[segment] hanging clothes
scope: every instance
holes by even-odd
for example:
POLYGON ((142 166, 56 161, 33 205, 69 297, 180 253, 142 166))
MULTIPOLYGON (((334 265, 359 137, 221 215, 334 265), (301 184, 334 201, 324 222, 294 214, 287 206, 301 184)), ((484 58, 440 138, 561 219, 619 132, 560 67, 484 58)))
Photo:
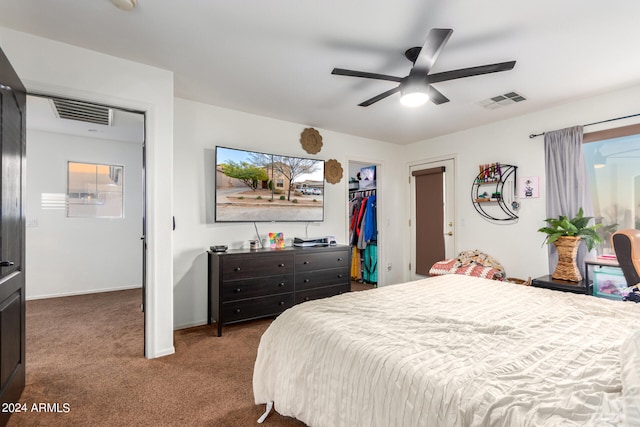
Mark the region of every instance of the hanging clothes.
POLYGON ((360 251, 356 247, 352 248, 351 272, 351 279, 358 281, 362 280, 362 272, 360 267, 361 263, 360 251))
POLYGON ((377 284, 377 199, 375 190, 360 190, 353 193, 350 200, 349 211, 350 215, 349 230, 350 234, 349 241, 352 247, 351 274, 352 279, 357 280, 361 280, 367 283, 377 284), (369 246, 374 246, 369 249, 369 246))
POLYGON ((364 238, 365 242, 372 242, 377 241, 377 206, 376 202, 377 200, 376 195, 372 195, 367 199, 365 211, 365 226, 363 227, 364 233, 364 238))
POLYGON ((356 245, 358 237, 357 234, 357 228, 358 216, 361 208, 362 202, 362 197, 356 197, 350 201, 350 228, 349 245, 356 245))
POLYGON ((377 244, 371 242, 366 248, 363 254, 364 262, 364 266, 362 276, 364 281, 368 283, 377 283, 377 279, 378 273, 377 267, 378 263, 377 244))

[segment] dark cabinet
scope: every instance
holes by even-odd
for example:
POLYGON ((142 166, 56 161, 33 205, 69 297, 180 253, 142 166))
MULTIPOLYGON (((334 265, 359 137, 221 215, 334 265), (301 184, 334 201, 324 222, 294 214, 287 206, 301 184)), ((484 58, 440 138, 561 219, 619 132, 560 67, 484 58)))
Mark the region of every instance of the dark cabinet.
POLYGON ((218 336, 221 336, 223 325, 265 317, 275 316, 296 304, 314 299, 323 298, 350 291, 349 265, 350 259, 350 246, 340 246, 273 249, 262 249, 254 251, 208 252, 208 323, 216 322, 218 336))

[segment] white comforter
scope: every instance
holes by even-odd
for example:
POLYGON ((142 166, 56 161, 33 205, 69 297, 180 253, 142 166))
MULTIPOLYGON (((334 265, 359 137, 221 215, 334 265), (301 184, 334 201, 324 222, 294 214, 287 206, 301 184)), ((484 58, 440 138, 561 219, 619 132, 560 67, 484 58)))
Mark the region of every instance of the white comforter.
POLYGON ((640 426, 640 332, 630 337, 640 326, 640 304, 615 301, 457 275, 449 275, 304 303, 282 313, 265 332, 259 345, 253 380, 255 404, 273 401, 279 414, 295 417, 313 427, 396 426, 602 426, 617 425, 640 426))

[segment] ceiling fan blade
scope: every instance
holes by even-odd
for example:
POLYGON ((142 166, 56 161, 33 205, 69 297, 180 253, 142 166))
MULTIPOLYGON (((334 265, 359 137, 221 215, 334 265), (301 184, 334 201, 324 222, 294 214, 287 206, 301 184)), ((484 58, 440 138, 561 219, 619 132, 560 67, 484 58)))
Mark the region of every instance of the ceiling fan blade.
POLYGON ((344 69, 338 68, 334 68, 330 74, 339 75, 367 78, 380 80, 384 80, 397 82, 401 82, 404 78, 387 75, 358 71, 344 69))
POLYGON ((363 103, 358 104, 359 106, 366 107, 387 97, 395 93, 400 91, 400 87, 399 86, 397 87, 382 93, 365 101, 361 102, 363 103))
POLYGON ((432 86, 428 86, 427 92, 429 96, 429 100, 435 104, 438 105, 444 103, 449 102, 449 99, 446 97, 440 92, 432 86))
POLYGON ((415 61, 414 66, 411 71, 412 74, 416 72, 428 74, 433 65, 442 51, 453 31, 452 29, 431 29, 425 42, 421 49, 419 54, 415 61))
POLYGON ((507 71, 514 68, 516 61, 508 61, 510 62, 505 62, 486 65, 466 68, 439 73, 432 74, 428 76, 428 81, 431 83, 435 83, 473 76, 498 72, 507 71))

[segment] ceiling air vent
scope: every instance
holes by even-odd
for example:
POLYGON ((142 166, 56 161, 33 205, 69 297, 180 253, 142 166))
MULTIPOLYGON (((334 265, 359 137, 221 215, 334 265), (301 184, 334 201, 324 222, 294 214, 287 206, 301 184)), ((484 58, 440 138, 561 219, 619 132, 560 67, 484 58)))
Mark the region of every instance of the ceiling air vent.
POLYGON ((113 110, 104 106, 77 101, 61 99, 52 99, 55 111, 58 118, 67 119, 103 125, 109 126, 112 124, 113 116, 113 110))
POLYGON ((501 95, 500 95, 484 100, 479 104, 488 109, 495 109, 515 103, 527 100, 526 98, 520 94, 514 91, 501 95))

